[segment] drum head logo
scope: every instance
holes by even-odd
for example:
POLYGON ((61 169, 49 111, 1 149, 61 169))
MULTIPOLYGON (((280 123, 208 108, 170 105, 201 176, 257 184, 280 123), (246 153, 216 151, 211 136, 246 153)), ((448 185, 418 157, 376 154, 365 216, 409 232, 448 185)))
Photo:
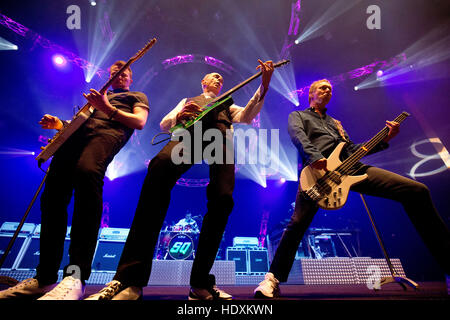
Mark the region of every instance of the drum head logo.
POLYGON ((170 240, 169 247, 169 254, 174 260, 186 259, 192 254, 193 250, 193 240, 188 235, 182 234, 177 234, 170 240))

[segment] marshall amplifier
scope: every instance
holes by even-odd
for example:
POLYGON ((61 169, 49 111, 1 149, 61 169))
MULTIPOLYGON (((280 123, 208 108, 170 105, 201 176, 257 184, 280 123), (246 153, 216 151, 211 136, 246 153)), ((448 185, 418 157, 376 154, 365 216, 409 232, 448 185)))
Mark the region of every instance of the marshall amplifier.
MULTIPOLYGON (((40 251, 40 240, 41 226, 42 225, 38 224, 35 229, 31 236, 29 244, 21 260, 17 265, 17 270, 34 270, 39 263, 40 251)), ((62 270, 65 266, 69 264, 69 253, 70 237, 71 225, 67 229, 66 236, 64 242, 64 248, 62 261, 60 265, 60 270, 62 270)))
MULTIPOLYGON (((17 264, 19 263, 30 242, 30 236, 36 227, 35 224, 25 223, 22 227, 7 257, 2 266, 2 269, 15 269, 17 264)), ((8 245, 15 232, 19 225, 19 222, 4 222, 0 229, 0 256, 3 256, 8 245)))
POLYGON ((248 250, 249 258, 249 272, 252 274, 264 274, 269 270, 268 252, 266 248, 263 248, 259 247, 257 248, 251 248, 248 250))
POLYGON ((259 245, 259 241, 257 237, 234 237, 233 240, 233 247, 258 247, 259 245))
POLYGON ((226 260, 235 262, 235 270, 236 274, 247 274, 248 272, 248 265, 247 248, 243 247, 228 247, 226 253, 226 260))
POLYGON ((123 249, 125 243, 130 229, 118 228, 103 228, 101 231, 94 259, 92 266, 92 269, 98 271, 116 271, 123 249))

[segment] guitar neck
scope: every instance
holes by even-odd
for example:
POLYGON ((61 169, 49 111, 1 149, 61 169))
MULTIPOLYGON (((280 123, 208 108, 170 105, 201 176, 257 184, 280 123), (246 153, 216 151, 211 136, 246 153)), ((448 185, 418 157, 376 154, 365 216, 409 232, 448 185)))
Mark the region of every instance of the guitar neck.
MULTIPOLYGON (((156 39, 154 37, 152 40, 147 43, 145 47, 140 50, 136 55, 132 57, 105 83, 99 91, 99 93, 103 95, 115 80, 133 63, 139 59, 156 43, 156 39)), ((77 117, 81 112, 85 112, 91 107, 89 103, 86 103, 77 113, 74 117, 77 117)))
POLYGON ((102 94, 104 94, 109 87, 110 87, 113 82, 118 77, 133 63, 133 59, 129 59, 127 63, 120 68, 119 71, 114 74, 105 84, 100 90, 99 92, 102 94))
MULTIPOLYGON (((367 155, 376 145, 386 138, 389 132, 389 129, 386 125, 382 130, 377 133, 374 137, 367 142, 342 163, 336 170, 342 174, 348 174, 353 165, 357 163, 360 159, 367 155)), ((410 114, 406 112, 402 112, 398 117, 393 120, 394 121, 400 123, 404 121, 410 114)))
MULTIPOLYGON (((239 84, 230 89, 215 99, 214 99, 213 103, 221 100, 231 95, 238 90, 252 81, 262 75, 262 71, 259 71, 259 72, 255 74, 239 84)), ((288 63, 289 63, 290 60, 283 60, 273 65, 274 68, 276 68, 288 63)))

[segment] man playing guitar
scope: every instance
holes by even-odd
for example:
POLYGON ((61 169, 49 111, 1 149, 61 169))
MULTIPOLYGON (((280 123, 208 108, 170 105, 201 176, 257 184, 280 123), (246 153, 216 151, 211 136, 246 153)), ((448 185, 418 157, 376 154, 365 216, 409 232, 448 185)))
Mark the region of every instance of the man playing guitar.
MULTIPOLYGON (((364 194, 391 199, 400 202, 426 245, 446 274, 450 274, 450 268, 448 256, 450 249, 450 235, 446 225, 435 209, 428 188, 423 184, 388 171, 358 162, 352 167, 352 175, 368 175, 365 179, 349 189, 364 194)), ((332 87, 329 81, 324 79, 312 83, 309 92, 309 98, 310 108, 302 111, 294 111, 289 115, 288 124, 288 130, 292 141, 298 150, 301 158, 304 169, 321 170, 329 170, 327 158, 340 142, 347 142, 341 153, 342 158, 347 158, 358 150, 364 148, 364 144, 355 144, 351 142, 340 122, 330 117, 327 113, 326 107, 332 96, 332 87)), ((317 202, 308 197, 299 185, 294 212, 288 225, 282 236, 269 270, 264 279, 254 291, 255 297, 266 298, 273 298, 279 296, 279 282, 287 281, 295 256, 298 246, 319 208, 317 202)), ((369 153, 380 151, 388 147, 388 141, 399 133, 399 123, 387 121, 386 125, 389 130, 384 140, 379 142, 369 153)))
MULTIPOLYGON (((47 300, 80 300, 84 294, 85 282, 90 276, 92 259, 94 255, 103 208, 102 192, 104 175, 109 164, 130 138, 135 129, 142 129, 146 123, 149 110, 147 96, 143 93, 128 90, 133 80, 131 69, 127 68, 115 78, 111 84, 112 90, 103 94, 91 88, 90 93, 84 96, 95 110, 90 118, 56 151, 50 165, 44 189, 41 198, 41 226, 39 263, 35 278, 27 279, 15 286, 0 292, 0 299, 7 299, 25 297, 47 300), (64 267, 63 279, 55 288, 62 259, 67 228, 67 208, 71 199, 74 192, 74 209, 70 236, 71 240, 69 249, 70 263, 64 267)), ((61 130, 67 122, 46 114, 39 122, 44 129, 54 129, 61 130)), ((111 79, 127 63, 118 60, 110 68, 111 79)))

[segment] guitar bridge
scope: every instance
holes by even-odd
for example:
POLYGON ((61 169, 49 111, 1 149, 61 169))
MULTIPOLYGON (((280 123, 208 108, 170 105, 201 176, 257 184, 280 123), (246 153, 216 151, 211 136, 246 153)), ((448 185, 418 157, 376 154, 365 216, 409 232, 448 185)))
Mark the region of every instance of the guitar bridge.
POLYGON ((305 190, 305 195, 306 193, 307 197, 314 201, 317 201, 321 199, 322 197, 322 196, 317 187, 318 186, 313 186, 313 187, 306 191, 305 190))

